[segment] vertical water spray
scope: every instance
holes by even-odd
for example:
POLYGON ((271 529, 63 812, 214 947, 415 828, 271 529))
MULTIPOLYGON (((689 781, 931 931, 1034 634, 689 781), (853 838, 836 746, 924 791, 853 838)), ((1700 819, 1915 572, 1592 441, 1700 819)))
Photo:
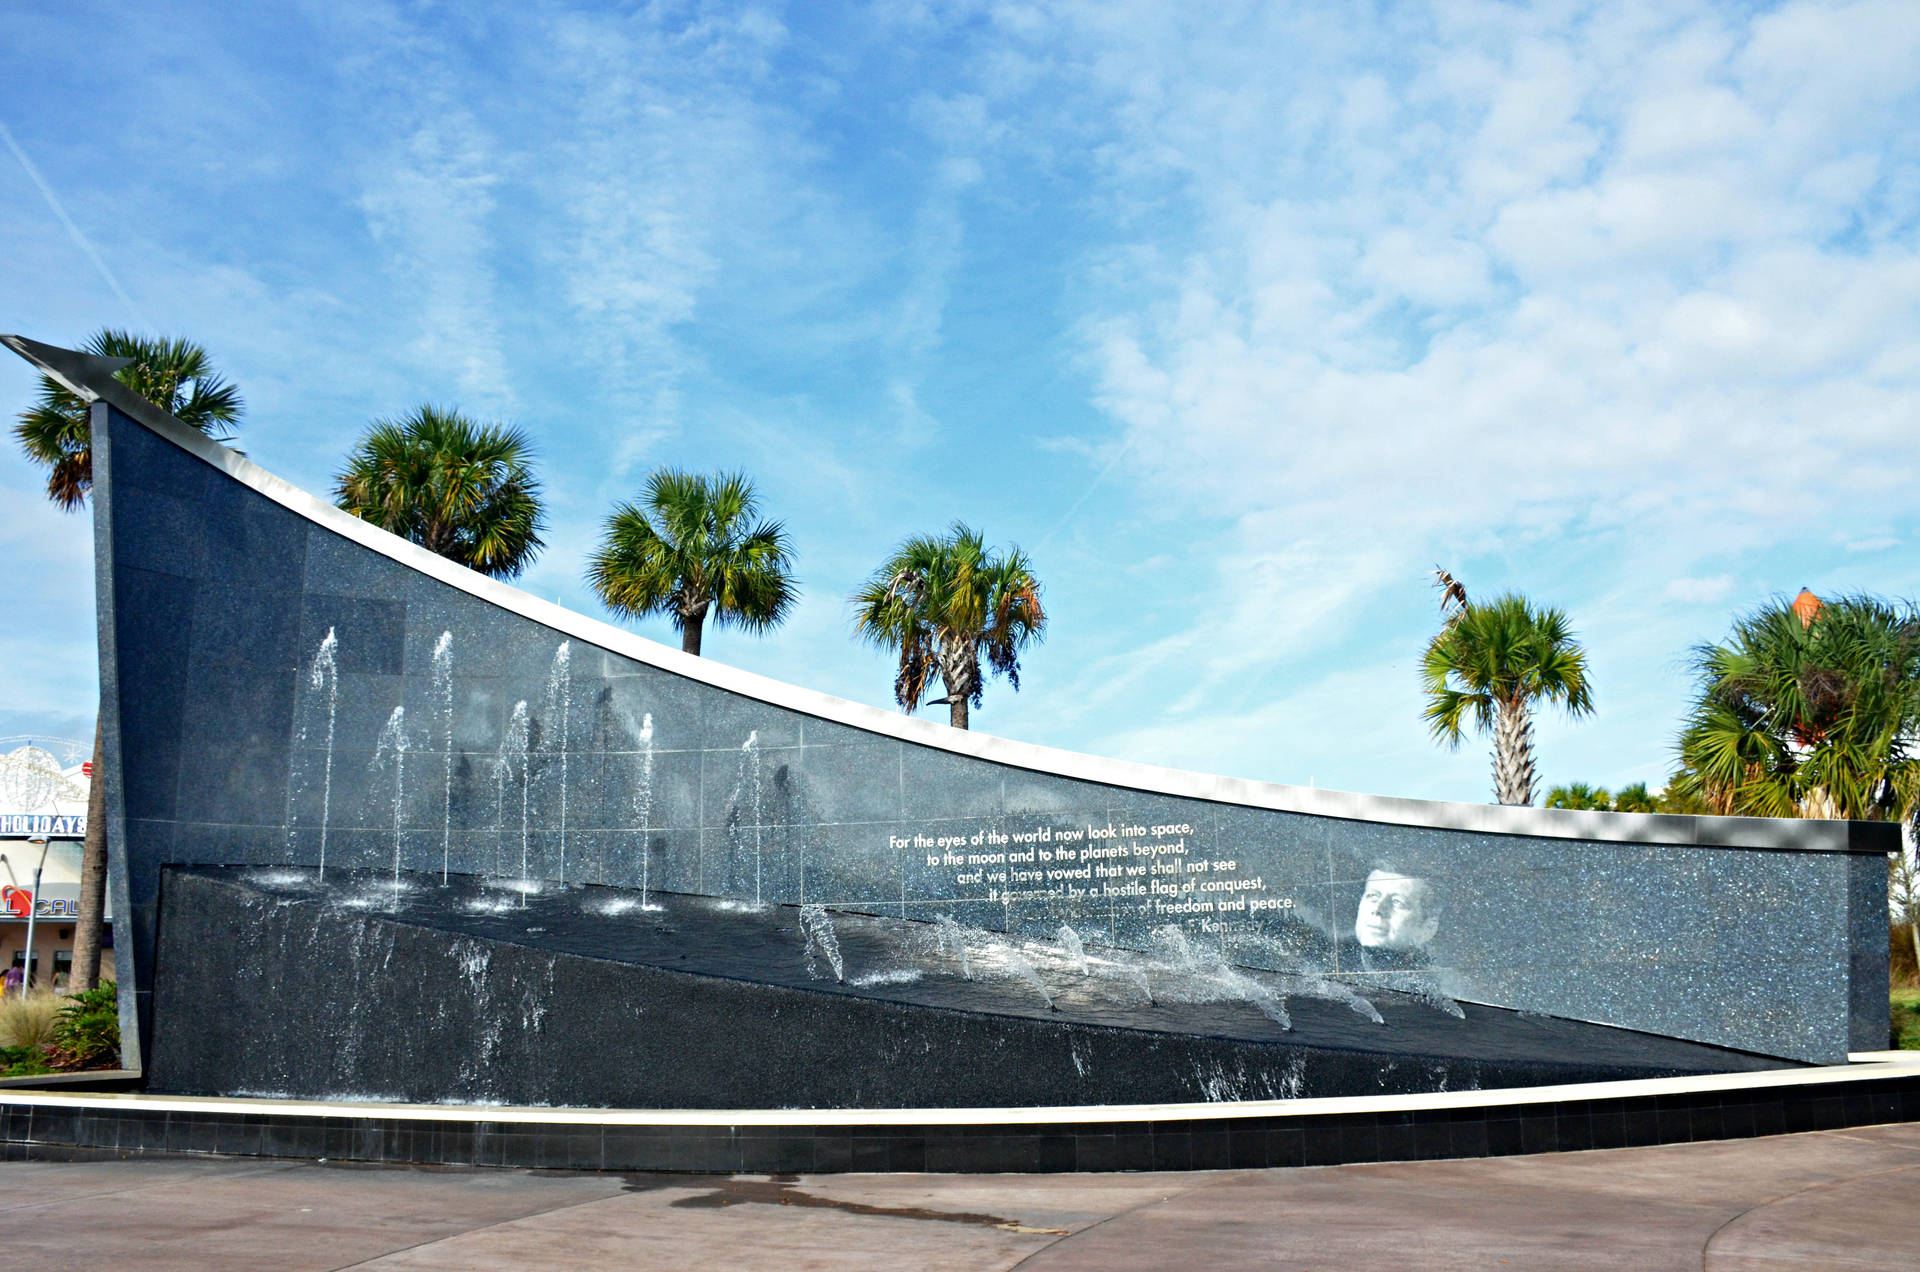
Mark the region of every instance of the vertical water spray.
POLYGON ((397 902, 402 855, 404 798, 404 769, 409 740, 405 725, 405 707, 401 705, 395 707, 379 736, 373 761, 375 767, 381 766, 390 759, 394 769, 394 779, 392 800, 394 844, 393 880, 397 902))
POLYGON ((642 888, 641 904, 644 909, 648 903, 651 810, 654 764, 653 718, 648 712, 643 718, 639 736, 642 758, 641 778, 636 796, 641 830, 642 888))
POLYGON ((495 877, 504 877, 504 803, 507 779, 510 774, 510 767, 508 759, 508 739, 503 735, 493 765, 496 789, 496 815, 494 833, 494 854, 493 871, 495 877))
POLYGON ((751 732, 744 748, 751 757, 751 762, 755 864, 755 905, 763 904, 762 889, 763 824, 762 777, 761 757, 757 741, 757 732, 751 732))
POLYGON ((555 652, 547 690, 549 716, 557 704, 561 724, 552 744, 559 757, 559 793, 560 801, 558 859, 558 880, 564 884, 566 877, 566 847, 568 803, 568 736, 570 701, 570 642, 562 642, 555 652))
MULTIPOLYGON (((285 824, 284 839, 285 863, 291 867, 298 860, 298 825, 299 811, 297 797, 303 788, 299 780, 302 766, 301 759, 307 743, 308 729, 298 685, 305 677, 305 671, 297 670, 294 712, 294 727, 290 743, 287 784, 285 802, 285 824)), ((304 704, 308 712, 312 710, 312 701, 309 697, 304 704)))
POLYGON ((744 837, 747 827, 743 819, 750 816, 752 821, 755 880, 755 905, 762 904, 761 821, 760 797, 759 750, 757 731, 751 731, 740 749, 734 789, 729 801, 728 830, 730 859, 745 848, 744 837))
POLYGON ((432 676, 437 703, 440 709, 444 747, 443 833, 443 886, 448 882, 450 873, 451 783, 453 751, 453 715, 452 636, 451 631, 443 631, 435 645, 432 657, 432 676))
POLYGON ((529 757, 530 719, 527 701, 517 701, 510 717, 507 735, 503 741, 504 755, 510 768, 518 767, 521 787, 521 830, 523 901, 525 896, 524 886, 529 880, 529 804, 530 770, 529 757))
POLYGON ((325 687, 327 710, 326 741, 323 772, 323 798, 318 859, 317 878, 323 882, 330 816, 331 772, 333 763, 338 691, 337 650, 338 643, 334 628, 330 627, 317 652, 310 673, 310 685, 315 691, 325 687))
POLYGON ((285 840, 286 862, 290 867, 298 861, 299 796, 311 785, 309 771, 306 782, 301 781, 303 770, 311 767, 301 762, 308 745, 310 720, 316 709, 317 692, 325 683, 315 675, 319 665, 320 652, 325 648, 324 641, 311 663, 296 670, 295 681, 294 726, 290 743, 285 809, 285 840), (311 690, 303 695, 300 688, 303 681, 311 685, 311 690))

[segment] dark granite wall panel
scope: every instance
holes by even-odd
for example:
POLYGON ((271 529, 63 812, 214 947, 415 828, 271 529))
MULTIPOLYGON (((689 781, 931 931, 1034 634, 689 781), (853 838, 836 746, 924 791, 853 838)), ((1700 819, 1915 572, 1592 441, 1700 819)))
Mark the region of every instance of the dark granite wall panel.
MULTIPOLYGON (((1246 1004, 1142 1006, 1068 998, 1048 1009, 1019 981, 918 978, 907 987, 814 980, 804 973, 790 906, 741 911, 671 896, 658 939, 602 912, 583 921, 569 896, 544 894, 527 910, 463 877, 444 891, 410 877, 407 899, 391 909, 365 875, 332 892, 273 884, 277 871, 168 871, 164 891, 149 1088, 184 1094, 629 1108, 918 1108, 1180 1103, 1530 1086, 1760 1069, 1780 1062, 1598 1026, 1523 1018, 1478 1007, 1469 1020, 1409 1000, 1381 998, 1377 1025, 1342 1004, 1297 998, 1286 1030, 1246 1004)), ((920 924, 841 916, 848 970, 871 968, 920 924)), ((629 891, 593 897, 587 906, 639 903, 629 891)), ((1156 993, 1177 997, 1177 977, 1165 975, 1156 993)))
POLYGON ((1888 987, 1890 980, 1890 948, 1886 935, 1889 924, 1887 866, 1883 855, 1855 855, 1850 861, 1849 924, 1851 1009, 1849 1047, 1853 1051, 1878 1051, 1889 1046, 1891 1027, 1888 987))
MULTIPOLYGON (((1885 913, 1865 881, 1879 861, 1833 852, 1591 842, 1312 817, 1138 791, 992 763, 778 707, 597 648, 423 575, 271 501, 116 412, 107 412, 101 584, 114 599, 102 656, 115 661, 124 819, 132 984, 150 990, 158 863, 290 863, 448 869, 638 885, 785 902, 794 900, 1040 934, 1067 922, 1090 939, 1141 947, 1159 926, 1178 925, 1244 964, 1308 969, 1361 983, 1416 981, 1434 992, 1805 1060, 1832 1061, 1884 1026, 1885 913), (1360 907, 1377 870, 1413 914, 1383 944, 1360 929, 1360 907), (335 675, 315 677, 318 654, 331 631, 335 675)), ((1702 837, 1760 836, 1764 825, 1702 822, 1702 837)))

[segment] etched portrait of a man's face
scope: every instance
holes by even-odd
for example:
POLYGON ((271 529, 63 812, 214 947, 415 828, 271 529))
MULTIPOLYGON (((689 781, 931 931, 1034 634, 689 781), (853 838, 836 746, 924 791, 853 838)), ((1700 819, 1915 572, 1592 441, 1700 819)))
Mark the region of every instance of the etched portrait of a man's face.
POLYGON ((1354 935, 1363 948, 1375 950, 1408 951, 1424 947, 1436 933, 1439 920, 1438 906, 1426 880, 1376 868, 1367 878, 1354 923, 1354 935))

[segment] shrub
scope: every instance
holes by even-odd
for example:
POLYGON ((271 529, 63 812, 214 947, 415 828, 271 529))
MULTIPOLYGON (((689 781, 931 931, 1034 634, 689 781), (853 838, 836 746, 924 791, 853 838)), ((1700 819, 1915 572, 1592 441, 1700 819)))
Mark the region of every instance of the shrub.
POLYGON ((1895 988, 1890 995, 1890 1046, 1895 1049, 1920 1049, 1920 991, 1895 988))
POLYGON ((16 992, 0 997, 0 1047, 29 1047, 38 1050, 52 1041, 54 1022, 61 1000, 59 996, 47 990, 35 990, 23 996, 16 992))
POLYGON ((74 994, 57 1012, 52 1031, 52 1042, 69 1068, 86 1068, 114 1062, 118 1057, 120 1043, 116 985, 109 980, 98 988, 74 994))
POLYGON ((27 1046, 0 1046, 0 1077, 14 1077, 33 1076, 54 1072, 51 1066, 47 1064, 44 1053, 39 1047, 27 1046))

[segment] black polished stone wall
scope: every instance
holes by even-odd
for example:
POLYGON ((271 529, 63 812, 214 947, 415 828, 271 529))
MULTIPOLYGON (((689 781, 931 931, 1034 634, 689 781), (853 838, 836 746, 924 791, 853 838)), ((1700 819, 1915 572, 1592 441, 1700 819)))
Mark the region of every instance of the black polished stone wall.
POLYGON ((118 948, 128 1008, 150 1040, 159 875, 165 864, 266 864, 493 873, 829 906, 1036 934, 1070 924, 1089 941, 1143 946, 1156 928, 1176 924, 1236 962, 1397 986, 1824 1063, 1885 1035, 1885 912, 1881 828, 1856 827, 1859 853, 1759 846, 1734 824, 1702 820, 1689 846, 1496 834, 1305 815, 1144 791, 981 759, 776 705, 601 648, 433 578, 275 501, 103 403, 94 422, 103 678, 116 905, 132 933, 118 948), (1359 900, 1375 870, 1422 880, 1428 924, 1409 950, 1368 949, 1355 936, 1359 900), (330 632, 335 675, 314 674, 330 632))
POLYGON ((794 907, 720 908, 701 898, 656 894, 659 911, 641 911, 636 894, 612 889, 549 890, 527 904, 468 879, 407 878, 400 899, 364 875, 327 890, 275 882, 282 871, 212 870, 168 869, 163 880, 154 1039, 146 1074, 150 1089, 181 1094, 613 1108, 971 1108, 1176 1103, 1493 1089, 1751 1071, 1791 1065, 1674 1039, 1476 1006, 1456 1016, 1429 1004, 1376 990, 1372 1023, 1343 1003, 1295 996, 1284 1028, 1246 1002, 1192 1001, 1172 969, 1155 969, 1155 1005, 1111 993, 1079 994, 1068 971, 1047 1006, 1021 981, 989 971, 990 950, 980 949, 969 980, 901 959, 921 923, 840 916, 846 980, 806 973, 794 907))

